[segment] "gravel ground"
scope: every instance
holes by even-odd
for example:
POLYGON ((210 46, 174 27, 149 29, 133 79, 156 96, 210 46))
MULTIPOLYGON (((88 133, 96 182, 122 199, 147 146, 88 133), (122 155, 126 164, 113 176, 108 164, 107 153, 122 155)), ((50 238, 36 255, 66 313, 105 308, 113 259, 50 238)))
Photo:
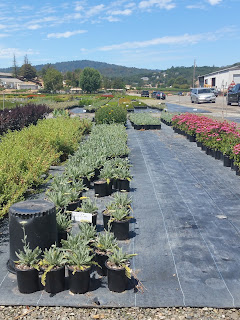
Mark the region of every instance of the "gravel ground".
POLYGON ((99 319, 120 320, 124 319, 131 320, 150 320, 155 319, 162 320, 166 319, 175 320, 193 319, 202 320, 213 320, 217 319, 236 320, 240 319, 240 310, 234 309, 197 308, 158 308, 154 309, 146 308, 133 308, 107 309, 91 308, 93 309, 85 308, 41 307, 11 306, 8 307, 0 306, 0 320, 13 319, 17 320, 20 319, 26 320, 27 319, 42 319, 71 320, 99 319))

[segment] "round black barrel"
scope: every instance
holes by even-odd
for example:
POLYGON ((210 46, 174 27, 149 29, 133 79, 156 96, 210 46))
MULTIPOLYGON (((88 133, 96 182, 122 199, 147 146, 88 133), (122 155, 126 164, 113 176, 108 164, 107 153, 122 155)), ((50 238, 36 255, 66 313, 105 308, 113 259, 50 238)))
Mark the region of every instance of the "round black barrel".
POLYGON ((18 260, 16 254, 19 250, 23 250, 23 226, 27 237, 27 242, 30 248, 34 249, 38 246, 44 251, 45 248, 50 248, 50 246, 58 241, 58 237, 56 219, 56 212, 55 205, 51 202, 43 200, 28 200, 16 203, 10 207, 9 214, 9 226, 10 248, 10 257, 8 261, 7 266, 9 271, 15 273, 15 264, 14 262, 18 260))

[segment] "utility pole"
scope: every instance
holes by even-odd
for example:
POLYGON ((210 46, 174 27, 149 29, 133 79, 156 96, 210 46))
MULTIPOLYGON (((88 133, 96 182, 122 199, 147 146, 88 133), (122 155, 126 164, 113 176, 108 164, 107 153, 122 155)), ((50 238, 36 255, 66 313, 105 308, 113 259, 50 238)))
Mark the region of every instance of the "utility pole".
POLYGON ((3 112, 4 110, 5 105, 4 96, 4 92, 3 94, 3 112))
POLYGON ((193 76, 193 89, 195 86, 195 75, 196 63, 196 59, 194 59, 194 63, 193 76))

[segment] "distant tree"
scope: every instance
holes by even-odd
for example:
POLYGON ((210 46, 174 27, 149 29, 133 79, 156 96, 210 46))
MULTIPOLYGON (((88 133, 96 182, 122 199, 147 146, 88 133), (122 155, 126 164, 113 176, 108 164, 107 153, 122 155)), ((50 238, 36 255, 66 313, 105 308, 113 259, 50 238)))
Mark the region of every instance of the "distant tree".
POLYGON ((13 56, 13 64, 12 71, 13 77, 17 78, 18 74, 18 69, 19 69, 17 65, 15 53, 13 56))
POLYGON ((63 77, 61 73, 57 70, 51 67, 49 68, 48 68, 44 76, 43 75, 44 87, 45 90, 50 92, 54 92, 61 89, 63 86, 63 77))
POLYGON ((113 80, 112 88, 115 89, 123 89, 125 88, 125 84, 123 80, 121 78, 117 78, 113 80))
POLYGON ((32 80, 33 79, 37 76, 37 72, 35 68, 33 67, 32 66, 27 57, 27 54, 24 58, 24 63, 21 67, 20 70, 20 76, 28 80, 32 80))
POLYGON ((95 91, 100 88, 101 84, 101 75, 98 70, 94 69, 95 68, 85 67, 80 75, 80 86, 82 89, 84 91, 88 93, 95 91))
POLYGON ((110 89, 112 87, 112 83, 110 79, 106 77, 103 77, 102 80, 102 84, 103 88, 108 89, 110 89))

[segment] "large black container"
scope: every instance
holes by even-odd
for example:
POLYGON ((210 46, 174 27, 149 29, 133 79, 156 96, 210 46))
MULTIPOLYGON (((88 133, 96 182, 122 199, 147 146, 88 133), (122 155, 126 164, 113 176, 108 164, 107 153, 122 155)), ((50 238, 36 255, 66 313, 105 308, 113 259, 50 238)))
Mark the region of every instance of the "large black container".
POLYGON ((44 288, 46 292, 54 294, 64 291, 65 285, 65 266, 63 266, 56 269, 53 269, 46 274, 46 283, 44 288))
POLYGON ((128 278, 126 276, 125 272, 125 268, 119 269, 114 269, 109 267, 106 260, 107 273, 108 285, 109 290, 115 292, 122 292, 126 290, 128 282, 128 278))
POLYGON ((223 157, 223 165, 226 167, 231 167, 231 158, 230 160, 229 156, 225 155, 223 157))
POLYGON ((18 288, 20 293, 24 293, 28 294, 33 293, 39 290, 39 275, 37 270, 35 269, 31 269, 21 270, 17 268, 16 267, 17 280, 18 288))
POLYGON ((99 181, 95 181, 94 184, 95 196, 99 197, 103 197, 109 195, 109 193, 107 181, 103 180, 97 180, 99 181))
MULTIPOLYGON (((111 217, 110 215, 107 215, 103 213, 103 225, 104 229, 108 231, 109 230, 109 226, 108 223, 111 217)), ((110 224, 110 228, 111 230, 111 226, 110 224)))
POLYGON ((130 190, 130 184, 129 180, 125 179, 118 179, 118 182, 117 187, 119 191, 124 191, 129 192, 130 190))
POLYGON ((69 290, 74 293, 78 293, 82 294, 87 292, 89 290, 90 280, 90 273, 91 267, 89 267, 86 269, 82 271, 80 270, 76 270, 75 274, 72 267, 68 267, 69 277, 69 290))
POLYGON ((51 245, 58 242, 58 237, 56 219, 56 212, 55 205, 51 202, 43 200, 29 200, 25 201, 19 202, 11 206, 9 212, 9 225, 10 247, 10 257, 8 261, 7 266, 9 271, 15 273, 15 265, 14 261, 17 261, 18 259, 15 252, 18 252, 19 250, 23 250, 23 231, 22 227, 24 226, 25 232, 27 236, 27 241, 31 249, 34 249, 38 246, 44 251, 45 248, 49 249, 51 245))

